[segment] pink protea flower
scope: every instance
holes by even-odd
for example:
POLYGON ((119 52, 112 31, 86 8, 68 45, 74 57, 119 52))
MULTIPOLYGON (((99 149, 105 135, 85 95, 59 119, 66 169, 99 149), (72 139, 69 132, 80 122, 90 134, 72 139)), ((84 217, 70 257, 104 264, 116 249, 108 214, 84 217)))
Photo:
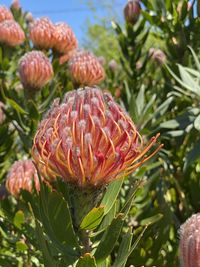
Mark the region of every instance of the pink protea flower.
POLYGON ((54 45, 54 35, 55 27, 53 23, 46 17, 42 17, 44 18, 37 19, 33 21, 34 22, 30 24, 29 32, 30 36, 30 38, 35 46, 40 48, 43 49, 48 49, 53 47, 54 45))
POLYGON ((59 23, 55 24, 54 39, 54 49, 60 53, 62 54, 66 54, 70 51, 75 50, 77 47, 77 40, 72 30, 66 23, 62 22, 63 23, 59 23))
POLYGON ((69 61, 69 71, 71 76, 74 81, 80 85, 88 85, 90 86, 95 85, 101 82, 105 77, 105 73, 103 68, 100 62, 99 61, 92 53, 83 51, 79 51, 75 54, 73 55, 69 61))
POLYGON ((81 187, 90 186, 101 186, 121 177, 123 177, 131 173, 138 167, 154 155, 160 149, 161 145, 150 155, 146 156, 147 151, 156 143, 158 136, 152 138, 148 145, 144 146, 142 139, 131 119, 127 113, 116 103, 108 92, 102 92, 99 88, 86 88, 68 92, 65 96, 63 103, 59 103, 59 98, 55 101, 52 107, 40 124, 34 140, 32 154, 35 162, 43 175, 49 179, 54 179, 59 176, 63 178, 66 182, 74 183, 81 187))
POLYGON ((0 8, 0 22, 4 21, 5 20, 14 20, 14 18, 10 10, 6 7, 1 5, 0 8))
POLYGON ((16 46, 22 44, 25 40, 25 36, 24 32, 18 23, 13 20, 4 20, 4 21, 0 23, 0 42, 3 43, 4 43, 9 46, 16 46))
POLYGON ((32 51, 27 53, 20 59, 19 66, 19 73, 21 82, 23 86, 28 88, 39 89, 45 85, 52 79, 53 75, 53 69, 51 64, 49 60, 42 51, 32 51))
POLYGON ((33 188, 33 180, 36 190, 38 191, 40 190, 40 186, 39 179, 37 173, 37 171, 32 161, 33 160, 19 160, 14 163, 11 167, 6 180, 6 187, 9 192, 16 197, 18 197, 21 189, 27 190, 27 191, 31 192, 33 188))
POLYGON ((186 222, 180 227, 180 245, 179 243, 180 255, 181 267, 199 267, 200 265, 200 213, 192 215, 188 220, 187 218, 186 222))
POLYGON ((124 14, 125 20, 129 23, 133 25, 138 21, 140 14, 141 10, 140 1, 138 0, 128 0, 128 2, 125 7, 124 10, 124 14))

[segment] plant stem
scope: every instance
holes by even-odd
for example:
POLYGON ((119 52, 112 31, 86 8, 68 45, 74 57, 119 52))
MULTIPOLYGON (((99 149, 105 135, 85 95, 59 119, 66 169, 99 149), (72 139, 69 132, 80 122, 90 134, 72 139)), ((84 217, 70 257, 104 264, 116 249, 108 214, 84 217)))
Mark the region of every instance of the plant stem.
POLYGON ((82 245, 83 245, 82 254, 83 255, 86 253, 90 253, 91 251, 91 242, 89 236, 89 231, 82 230, 80 233, 80 237, 82 245))

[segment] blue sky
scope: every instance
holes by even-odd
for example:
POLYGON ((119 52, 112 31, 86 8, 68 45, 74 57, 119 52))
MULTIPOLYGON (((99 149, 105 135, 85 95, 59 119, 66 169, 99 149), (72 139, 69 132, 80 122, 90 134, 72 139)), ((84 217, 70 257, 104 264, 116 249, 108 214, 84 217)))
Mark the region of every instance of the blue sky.
MULTIPOLYGON (((102 17, 108 16, 106 7, 101 4, 97 1, 93 0, 96 10, 95 14, 86 3, 86 0, 39 0, 20 0, 21 5, 24 11, 30 11, 34 17, 39 17, 46 16, 50 17, 53 22, 64 21, 68 23, 74 31, 78 39, 80 44, 83 39, 87 25, 86 21, 89 19, 93 24, 95 21, 95 16, 102 17)), ((113 9, 120 17, 123 13, 123 7, 127 0, 118 0, 117 5, 113 6, 113 9)), ((9 7, 12 1, 13 0, 0 0, 0 3, 9 7)))

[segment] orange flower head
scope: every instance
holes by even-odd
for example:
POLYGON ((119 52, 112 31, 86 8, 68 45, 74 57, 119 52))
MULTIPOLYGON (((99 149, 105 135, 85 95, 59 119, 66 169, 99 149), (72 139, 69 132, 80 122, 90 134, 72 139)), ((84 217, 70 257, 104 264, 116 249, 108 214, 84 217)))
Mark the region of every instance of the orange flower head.
POLYGON ((131 173, 139 166, 155 154, 160 149, 160 145, 151 155, 146 156, 147 151, 155 144, 158 136, 152 138, 149 144, 144 147, 142 139, 128 114, 116 103, 108 92, 104 92, 97 88, 85 87, 87 88, 71 91, 66 94, 63 102, 59 104, 59 99, 55 100, 53 105, 40 124, 33 143, 32 153, 34 160, 42 174, 46 178, 52 180, 59 176, 63 178, 66 182, 74 183, 81 187, 90 186, 101 186, 121 177, 123 177, 131 173))
POLYGON ((14 18, 10 10, 6 7, 1 5, 0 8, 0 22, 4 21, 5 20, 14 20, 14 18))
POLYGON ((0 43, 4 43, 9 46, 16 46, 22 44, 25 40, 25 36, 24 32, 18 23, 13 20, 4 20, 4 21, 0 23, 0 43))
POLYGON ((78 51, 77 53, 73 55, 69 61, 69 71, 71 76, 75 83, 82 85, 92 86, 97 84, 101 82, 105 77, 105 73, 103 68, 101 64, 98 59, 92 53, 83 51, 78 51))
POLYGON ((28 88, 39 89, 43 87, 45 85, 52 79, 53 75, 53 69, 51 64, 49 60, 42 51, 32 51, 27 53, 20 59, 19 66, 19 70, 20 78, 21 82, 26 89, 26 87, 28 88))
POLYGON ((54 39, 54 49, 60 53, 63 54, 67 54, 68 52, 73 50, 77 48, 77 40, 73 31, 72 30, 66 23, 62 22, 63 23, 59 23, 55 24, 54 39))
POLYGON ((33 186, 33 180, 34 182, 35 188, 38 192, 40 190, 40 186, 39 179, 37 173, 37 171, 32 161, 33 160, 19 160, 14 163, 11 167, 6 180, 6 187, 9 192, 16 197, 18 197, 21 189, 26 190, 30 192, 32 192, 33 186))
POLYGON ((44 18, 37 19, 33 21, 34 22, 30 24, 29 32, 31 41, 33 42, 34 46, 35 46, 42 49, 48 49, 53 47, 54 45, 54 35, 55 27, 53 23, 46 17, 42 17, 44 18))
POLYGON ((198 214, 194 214, 188 219, 186 221, 180 228, 180 245, 179 243, 180 256, 181 266, 185 267, 189 267, 193 266, 196 267, 200 266, 200 249, 199 251, 200 245, 200 213, 196 213, 198 214))

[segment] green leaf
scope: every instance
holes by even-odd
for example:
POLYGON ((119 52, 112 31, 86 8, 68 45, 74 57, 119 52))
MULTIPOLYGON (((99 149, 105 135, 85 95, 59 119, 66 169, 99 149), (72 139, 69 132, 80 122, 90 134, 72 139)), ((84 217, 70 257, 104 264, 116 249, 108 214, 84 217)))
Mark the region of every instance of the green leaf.
POLYGON ((131 116, 131 117, 136 124, 137 124, 139 117, 139 115, 137 105, 136 98, 134 94, 133 93, 131 94, 130 105, 129 104, 130 108, 129 112, 131 116))
POLYGON ((185 67, 182 66, 178 64, 179 69, 181 77, 182 80, 187 87, 190 88, 191 91, 197 93, 199 96, 200 94, 200 89, 199 85, 195 80, 188 72, 185 68, 185 67))
POLYGON ((173 119, 174 120, 171 120, 164 122, 160 124, 160 128, 175 129, 179 127, 179 123, 177 121, 173 119))
POLYGON ((91 210, 84 218, 80 226, 81 229, 89 230, 93 230, 101 223, 104 213, 104 208, 105 207, 101 206, 97 208, 96 207, 91 210))
POLYGON ((172 97, 167 98, 157 109, 156 108, 154 115, 153 113, 152 117, 155 117, 159 115, 164 115, 164 114, 167 110, 172 102, 174 98, 172 97))
POLYGON ((76 265, 76 267, 97 267, 95 260, 95 259, 91 254, 87 253, 79 259, 76 265))
POLYGON ((118 252, 116 258, 112 267, 124 267, 127 261, 129 254, 130 249, 133 236, 131 227, 128 232, 123 236, 122 241, 120 244, 118 252))
POLYGON ((185 162, 183 168, 184 173, 190 165, 196 160, 200 157, 200 142, 196 142, 195 144, 194 142, 193 150, 192 148, 188 154, 187 154, 185 158, 185 162))
POLYGON ((117 34, 121 34, 122 32, 121 28, 116 22, 112 21, 111 20, 111 25, 114 30, 115 30, 117 34))
POLYGON ((118 239, 121 232, 124 221, 123 218, 123 214, 119 214, 112 222, 110 226, 108 228, 104 233, 100 242, 94 255, 96 259, 97 262, 100 261, 98 262, 102 261, 108 257, 112 251, 118 239))
POLYGON ((72 247, 77 247, 78 245, 77 237, 76 236, 73 227, 70 213, 68 204, 60 194, 54 191, 49 194, 48 201, 48 218, 54 234, 58 240, 62 243, 66 245, 67 244, 72 247))
POLYGON ((116 203, 117 205, 116 201, 115 203, 111 209, 103 219, 102 222, 99 227, 97 232, 94 233, 89 236, 93 236, 97 235, 106 229, 112 222, 112 221, 114 218, 116 214, 116 205, 117 207, 116 203))
POLYGON ((192 48, 193 47, 188 46, 188 47, 190 50, 192 54, 196 65, 199 72, 200 72, 200 63, 197 56, 192 48))
POLYGON ((36 237, 38 241, 38 243, 42 252, 43 256, 44 264, 45 267, 55 267, 56 265, 51 255, 46 238, 45 238, 42 227, 41 226, 37 220, 35 220, 36 224, 36 237))
MULTIPOLYGON (((198 88, 190 86, 190 84, 186 83, 185 83, 169 68, 166 64, 165 66, 174 79, 181 85, 193 93, 198 94, 196 95, 200 96, 200 88, 198 88)), ((182 72, 182 77, 184 74, 182 70, 182 72)))
POLYGON ((25 221, 25 217, 23 211, 19 210, 20 211, 17 211, 14 217, 13 222, 16 227, 20 229, 21 229, 22 225, 25 221))
POLYGON ((16 243, 16 247, 17 251, 22 251, 23 252, 27 250, 28 248, 28 247, 24 242, 20 241, 19 241, 17 242, 16 243))
POLYGON ((139 115, 141 115, 142 111, 144 107, 144 96, 145 90, 144 85, 142 85, 136 99, 137 110, 139 115))
POLYGON ((106 215, 110 210, 113 206, 116 200, 121 188, 123 183, 123 179, 119 179, 111 183, 108 187, 100 205, 100 206, 104 206, 104 215, 106 215))
POLYGON ((142 180, 140 181, 130 189, 129 193, 127 197, 127 199, 124 205, 121 210, 121 214, 122 213, 124 214, 124 218, 126 217, 128 213, 132 206, 134 198, 140 186, 141 186, 143 182, 142 180))
POLYGON ((129 251, 129 255, 128 256, 132 255, 131 254, 137 246, 138 244, 142 238, 144 234, 144 233, 146 230, 148 226, 149 225, 146 225, 140 234, 131 247, 129 251))
POLYGON ((22 114, 27 114, 27 112, 17 103, 12 99, 8 98, 6 98, 7 101, 9 105, 13 107, 16 111, 22 114))
POLYGON ((148 218, 144 219, 139 223, 144 226, 147 225, 153 224, 163 218, 163 214, 159 213, 155 215, 148 218))
POLYGON ((198 115, 195 120, 194 123, 195 130, 196 128, 199 132, 200 130, 200 115, 198 115))

